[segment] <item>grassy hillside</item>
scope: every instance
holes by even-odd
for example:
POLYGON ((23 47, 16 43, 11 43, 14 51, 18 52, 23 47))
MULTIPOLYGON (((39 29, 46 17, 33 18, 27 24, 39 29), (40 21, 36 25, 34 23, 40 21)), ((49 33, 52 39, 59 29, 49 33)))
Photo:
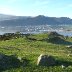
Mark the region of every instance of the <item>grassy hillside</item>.
MULTIPOLYGON (((1 54, 5 54, 6 56, 11 57, 11 55, 14 55, 16 58, 21 59, 19 63, 19 64, 20 65, 15 67, 14 65, 10 66, 12 65, 7 65, 5 68, 3 65, 3 68, 0 64, 0 72, 2 71, 5 72, 71 72, 72 70, 72 48, 67 48, 66 46, 70 45, 72 44, 71 41, 72 43, 72 38, 70 37, 63 39, 65 40, 64 44, 62 41, 57 44, 55 41, 55 43, 47 40, 50 38, 48 38, 48 34, 46 33, 42 33, 44 34, 36 34, 27 36, 23 36, 18 38, 13 39, 15 38, 13 38, 9 40, 1 40, 0 43, 0 52, 1 54), (49 67, 45 66, 37 66, 37 58, 38 58, 40 54, 47 54, 53 56, 57 62, 57 64, 53 66, 47 66, 49 67), (64 65, 63 69, 62 66, 62 65, 64 65), (24 62, 25 61, 27 62, 24 62)), ((9 64, 12 62, 8 61, 9 62, 11 62, 7 64, 9 64)))

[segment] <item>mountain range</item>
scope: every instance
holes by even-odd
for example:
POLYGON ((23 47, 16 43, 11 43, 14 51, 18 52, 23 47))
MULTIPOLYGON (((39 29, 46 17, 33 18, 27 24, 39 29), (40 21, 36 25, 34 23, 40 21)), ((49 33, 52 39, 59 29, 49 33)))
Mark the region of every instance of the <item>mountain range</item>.
POLYGON ((35 17, 27 16, 16 16, 10 15, 0 14, 0 26, 22 26, 35 25, 65 25, 63 24, 67 25, 71 25, 72 23, 72 19, 67 17, 58 17, 60 18, 55 17, 51 17, 40 15, 35 17))

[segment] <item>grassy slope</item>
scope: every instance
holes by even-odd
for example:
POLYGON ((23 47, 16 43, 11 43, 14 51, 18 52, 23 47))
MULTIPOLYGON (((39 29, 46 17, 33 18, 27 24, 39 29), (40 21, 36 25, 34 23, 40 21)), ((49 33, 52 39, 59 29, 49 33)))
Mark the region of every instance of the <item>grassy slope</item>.
MULTIPOLYGON (((48 67, 40 66, 36 66, 37 59, 40 54, 46 54, 51 55, 55 57, 55 59, 64 61, 68 62, 72 62, 72 55, 68 56, 68 54, 71 54, 71 51, 72 49, 68 49, 67 50, 66 45, 58 44, 53 44, 46 41, 40 41, 41 39, 48 38, 48 35, 46 34, 35 34, 37 35, 32 35, 29 37, 35 38, 38 40, 36 41, 29 40, 24 37, 25 38, 11 39, 13 40, 0 41, 0 53, 5 53, 3 54, 9 55, 16 54, 18 56, 23 58, 24 57, 30 60, 30 62, 28 66, 24 67, 22 66, 18 68, 13 68, 12 70, 12 68, 8 70, 3 71, 6 72, 71 72, 72 70, 72 65, 71 64, 68 66, 64 68, 61 67, 61 65, 55 66, 51 67, 53 66, 48 67)), ((72 38, 68 38, 67 41, 72 41, 72 38)))

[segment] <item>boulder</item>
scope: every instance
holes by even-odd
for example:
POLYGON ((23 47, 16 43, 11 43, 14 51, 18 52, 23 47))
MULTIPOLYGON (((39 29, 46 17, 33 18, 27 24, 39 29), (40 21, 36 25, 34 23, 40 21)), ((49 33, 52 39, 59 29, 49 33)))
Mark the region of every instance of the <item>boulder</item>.
POLYGON ((65 38, 63 35, 61 35, 56 32, 50 32, 48 35, 48 40, 49 42, 58 44, 63 43, 61 44, 66 43, 65 38))
POLYGON ((69 46, 65 46, 68 48, 72 48, 72 45, 67 45, 69 46))
POLYGON ((53 38, 58 37, 64 39, 64 36, 59 34, 56 32, 49 32, 48 35, 49 38, 53 38))
POLYGON ((12 55, 9 56, 4 54, 0 54, 0 68, 5 69, 12 68, 16 68, 20 66, 21 64, 20 60, 19 59, 18 60, 16 56, 12 55))
POLYGON ((21 61, 22 60, 21 57, 18 56, 17 60, 18 59, 21 61))
POLYGON ((47 55, 43 55, 42 53, 38 58, 37 65, 44 66, 51 66, 55 65, 55 61, 54 57, 47 55))
POLYGON ((0 53, 0 60, 3 59, 3 58, 5 55, 0 53))

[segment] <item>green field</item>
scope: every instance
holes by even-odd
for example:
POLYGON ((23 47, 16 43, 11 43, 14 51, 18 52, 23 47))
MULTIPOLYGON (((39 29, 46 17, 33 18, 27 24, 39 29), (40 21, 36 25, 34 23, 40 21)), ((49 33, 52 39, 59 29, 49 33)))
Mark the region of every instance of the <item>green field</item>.
MULTIPOLYGON (((12 65, 8 65, 3 67, 0 65, 0 72, 72 72, 72 48, 68 48, 65 46, 70 45, 71 45, 72 39, 71 37, 66 38, 64 44, 63 42, 53 43, 55 42, 50 42, 46 39, 48 39, 48 34, 46 33, 42 33, 44 34, 35 34, 27 36, 30 38, 28 38, 25 36, 17 38, 13 39, 15 38, 8 40, 1 40, 0 43, 0 53, 5 54, 5 55, 11 57, 9 56, 14 55, 18 58, 20 58, 23 60, 20 60, 19 66, 17 66, 15 67, 14 65, 10 66, 12 65), (55 59, 55 60, 59 61, 57 62, 59 63, 53 66, 37 66, 37 58, 38 58, 40 54, 45 54, 53 56, 55 59), (27 61, 25 65, 24 63, 24 59, 25 60, 27 61), (65 65, 63 69, 62 66, 62 65, 65 65)), ((10 64, 9 62, 8 64, 10 64)))

